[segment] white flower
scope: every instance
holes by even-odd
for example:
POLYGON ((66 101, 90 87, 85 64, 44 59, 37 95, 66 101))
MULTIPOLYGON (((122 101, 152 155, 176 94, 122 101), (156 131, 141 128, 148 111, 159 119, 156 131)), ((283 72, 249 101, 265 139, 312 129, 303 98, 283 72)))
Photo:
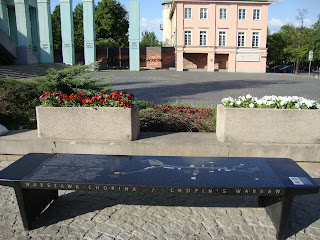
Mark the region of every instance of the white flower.
POLYGON ((262 99, 258 99, 257 101, 256 99, 256 103, 260 105, 262 105, 264 101, 262 99))
POLYGON ((253 97, 249 94, 245 95, 247 96, 239 96, 239 98, 238 99, 234 99, 230 97, 222 99, 222 103, 231 105, 236 107, 239 106, 244 102, 248 103, 249 101, 250 103, 248 107, 253 108, 257 105, 265 105, 269 108, 273 104, 272 108, 275 107, 283 106, 288 109, 291 108, 295 109, 308 108, 315 108, 320 109, 320 105, 317 101, 313 100, 309 100, 302 97, 292 96, 274 96, 276 95, 269 96, 265 96, 259 99, 255 97, 253 97))

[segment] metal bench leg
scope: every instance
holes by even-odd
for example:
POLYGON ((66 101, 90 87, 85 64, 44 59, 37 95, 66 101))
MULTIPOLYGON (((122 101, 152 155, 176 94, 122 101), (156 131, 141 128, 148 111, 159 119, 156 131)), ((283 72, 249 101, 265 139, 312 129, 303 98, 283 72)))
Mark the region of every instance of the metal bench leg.
POLYGON ((266 207, 266 210, 275 227, 277 231, 277 240, 283 240, 285 237, 286 230, 288 223, 289 218, 290 216, 290 212, 293 201, 294 196, 292 195, 287 195, 283 197, 259 197, 259 205, 262 207, 266 207))
POLYGON ((24 189, 16 186, 15 190, 16 196, 20 211, 20 213, 23 223, 25 231, 26 230, 31 230, 32 228, 32 221, 39 216, 42 211, 47 207, 49 203, 58 198, 58 190, 54 190, 24 189))

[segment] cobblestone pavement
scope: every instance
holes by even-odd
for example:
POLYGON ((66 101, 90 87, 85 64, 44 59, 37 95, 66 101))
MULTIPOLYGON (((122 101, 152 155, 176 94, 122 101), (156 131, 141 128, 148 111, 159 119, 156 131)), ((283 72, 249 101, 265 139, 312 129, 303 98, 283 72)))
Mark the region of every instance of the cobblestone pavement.
MULTIPOLYGON (((0 240, 11 239, 42 239, 46 240, 64 239, 68 240, 79 239, 97 239, 101 240, 118 239, 136 239, 151 240, 155 239, 172 240, 181 239, 185 240, 192 239, 255 240, 266 239, 274 240, 276 232, 264 208, 258 208, 256 197, 202 197, 151 195, 142 195, 134 194, 122 195, 107 193, 68 192, 59 191, 59 197, 35 222, 35 229, 31 231, 24 231, 18 210, 13 189, 1 186, 0 191, 0 240)), ((287 233, 290 240, 311 240, 320 239, 320 194, 296 197, 292 210, 292 215, 290 219, 287 233)), ((311 176, 320 180, 320 171, 307 170, 311 176)), ((0 170, 13 162, 7 161, 0 161, 0 170)))
POLYGON ((190 104, 210 106, 215 106, 220 103, 222 99, 229 96, 234 98, 240 96, 248 94, 258 97, 262 97, 266 95, 293 96, 298 96, 320 101, 320 79, 315 78, 304 74, 298 76, 291 74, 279 74, 269 73, 265 74, 245 73, 205 72, 177 72, 173 70, 152 70, 136 72, 132 72, 124 70, 105 70, 97 72, 95 76, 99 77, 108 75, 112 76, 112 86, 114 90, 127 90, 135 94, 136 99, 150 101, 156 104, 177 102, 186 104, 190 104))

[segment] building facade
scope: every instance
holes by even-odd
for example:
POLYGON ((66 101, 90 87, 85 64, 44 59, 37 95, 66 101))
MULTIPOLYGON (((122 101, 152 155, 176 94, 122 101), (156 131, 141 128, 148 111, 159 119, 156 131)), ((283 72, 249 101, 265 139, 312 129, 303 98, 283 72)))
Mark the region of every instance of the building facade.
POLYGON ((209 71, 248 72, 255 72, 264 73, 266 70, 267 50, 266 46, 267 38, 267 29, 268 7, 271 3, 266 0, 171 0, 163 3, 163 46, 175 47, 176 57, 176 67, 177 71, 182 71, 185 69, 205 69, 209 71))

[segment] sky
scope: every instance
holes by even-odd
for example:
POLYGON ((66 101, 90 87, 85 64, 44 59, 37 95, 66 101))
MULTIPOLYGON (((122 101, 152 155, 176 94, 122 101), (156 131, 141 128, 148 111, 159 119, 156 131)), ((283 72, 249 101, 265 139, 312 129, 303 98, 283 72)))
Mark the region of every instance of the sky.
MULTIPOLYGON (((319 19, 318 15, 320 14, 320 0, 273 0, 271 5, 269 6, 268 25, 270 32, 273 33, 279 31, 282 25, 290 23, 297 26, 299 25, 298 21, 295 19, 298 14, 298 9, 306 9, 308 12, 305 19, 304 23, 306 27, 310 27, 319 19)), ((162 41, 162 32, 160 29, 160 25, 162 22, 162 7, 161 3, 165 0, 140 0, 140 33, 146 30, 155 32, 159 41, 162 41)), ((127 11, 129 11, 129 0, 117 0, 123 4, 127 11)), ((59 4, 59 0, 51 0, 51 11, 55 10, 54 9, 55 5, 59 4)), ((83 1, 79 0, 73 0, 73 8, 79 3, 83 1)), ((96 5, 97 4, 98 0, 95 0, 96 5)))

